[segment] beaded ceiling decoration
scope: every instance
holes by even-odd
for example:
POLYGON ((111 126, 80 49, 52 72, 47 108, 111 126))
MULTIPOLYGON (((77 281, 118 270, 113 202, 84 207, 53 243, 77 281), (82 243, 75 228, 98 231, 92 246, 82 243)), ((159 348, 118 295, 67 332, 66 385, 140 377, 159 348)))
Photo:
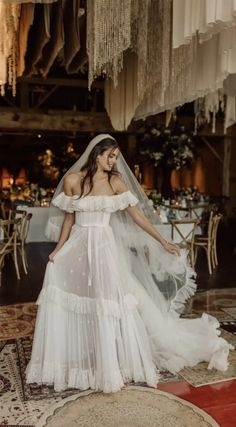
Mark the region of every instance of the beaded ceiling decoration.
POLYGON ((1 95, 4 95, 6 81, 13 89, 13 95, 15 95, 16 87, 16 69, 18 45, 18 31, 20 12, 20 5, 14 4, 8 4, 5 2, 0 2, 0 69, 0 79, 1 95))
POLYGON ((7 82, 12 88, 12 95, 15 96, 16 94, 16 82, 17 72, 18 52, 19 48, 18 43, 18 38, 19 24, 21 9, 21 4, 26 3, 52 3, 58 0, 0 0, 0 92, 2 96, 5 94, 5 86, 7 82))
POLYGON ((105 73, 107 77, 111 77, 115 85, 117 84, 117 77, 123 66, 123 52, 131 46, 131 3, 134 3, 130 0, 102 0, 87 0, 87 51, 89 59, 89 89, 95 78, 105 73))
POLYGON ((94 79, 103 74, 108 78, 112 79, 116 88, 118 75, 123 67, 123 55, 126 50, 130 49, 136 53, 138 59, 137 74, 137 80, 138 98, 142 99, 145 93, 151 90, 152 86, 158 82, 163 93, 168 85, 170 68, 169 67, 171 23, 171 0, 121 0, 118 2, 115 0, 87 0, 87 50, 89 61, 89 89, 94 79))

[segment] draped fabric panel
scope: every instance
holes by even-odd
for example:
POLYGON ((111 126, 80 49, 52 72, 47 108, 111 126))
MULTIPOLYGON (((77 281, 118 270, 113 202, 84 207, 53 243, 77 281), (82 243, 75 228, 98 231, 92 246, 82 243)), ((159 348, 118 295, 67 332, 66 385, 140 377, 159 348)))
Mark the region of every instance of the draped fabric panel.
POLYGON ((173 0, 173 48, 177 48, 183 44, 189 43, 198 32, 200 41, 204 41, 228 27, 234 26, 236 22, 236 4, 235 0, 173 0))
POLYGON ((25 65, 24 76, 30 76, 33 74, 37 74, 37 64, 41 59, 43 55, 43 50, 49 41, 51 37, 51 12, 52 4, 47 4, 42 7, 41 5, 37 5, 35 11, 35 17, 33 25, 30 31, 29 37, 31 42, 28 46, 27 52, 25 58, 25 65))
POLYGON ((74 0, 73 7, 70 0, 66 2, 64 14, 64 20, 65 42, 62 62, 66 69, 68 74, 74 74, 80 71, 84 72, 85 66, 87 63, 86 38, 86 17, 85 10, 80 7, 80 1, 74 0))
POLYGON ((32 3, 22 4, 21 10, 19 28, 19 33, 18 37, 19 45, 18 43, 19 48, 18 57, 17 71, 17 75, 18 77, 22 75, 24 71, 25 67, 25 57, 27 49, 28 41, 28 36, 30 28, 33 22, 34 16, 34 14, 35 4, 32 3))
POLYGON ((65 2, 62 0, 58 0, 56 3, 51 5, 50 16, 50 31, 51 35, 49 41, 45 46, 43 52, 43 56, 40 60, 38 64, 38 68, 42 76, 46 77, 50 69, 62 48, 63 48, 65 40, 64 31, 63 18, 64 6, 65 2))
POLYGON ((138 104, 137 87, 137 55, 129 50, 124 56, 124 61, 123 68, 118 77, 117 85, 115 88, 111 79, 106 79, 105 84, 105 108, 111 120, 112 125, 117 131, 122 131, 127 129, 133 117, 138 104))
POLYGON ((236 72, 236 31, 235 27, 230 27, 222 31, 203 43, 198 43, 197 37, 193 38, 190 44, 184 45, 177 49, 171 51, 172 72, 168 87, 164 94, 164 100, 161 99, 159 87, 154 84, 152 89, 152 93, 146 95, 139 105, 135 113, 135 119, 148 117, 148 115, 160 113, 167 109, 171 110, 180 105, 207 96, 205 104, 206 116, 211 112, 217 112, 219 108, 219 103, 222 99, 222 91, 225 79, 231 74, 236 72))
POLYGON ((0 35, 1 33, 0 42, 0 82, 1 94, 4 95, 5 91, 5 85, 7 81, 13 88, 13 94, 15 94, 16 82, 16 74, 18 46, 18 35, 19 21, 21 9, 21 4, 8 4, 5 2, 0 2, 0 35))
MULTIPOLYGON (((195 36, 189 44, 180 46, 178 49, 171 49, 170 52, 168 65, 170 70, 169 77, 166 84, 161 85, 162 79, 160 81, 150 78, 152 86, 147 89, 142 99, 138 98, 132 106, 134 119, 145 119, 147 116, 156 114, 168 110, 172 110, 183 103, 193 101, 202 97, 206 97, 204 103, 205 119, 209 121, 210 113, 213 113, 213 132, 215 128, 215 115, 223 103, 224 82, 227 77, 236 72, 236 27, 229 27, 211 37, 211 38, 203 43, 199 43, 198 38, 195 36)), ((130 96, 130 86, 127 81, 136 81, 138 73, 138 60, 130 67, 121 71, 119 82, 117 89, 112 91, 111 87, 112 83, 106 84, 105 89, 106 97, 112 97, 114 107, 109 109, 106 103, 107 111, 115 128, 121 130, 123 125, 123 130, 127 128, 129 124, 127 119, 132 117, 131 103, 129 106, 129 115, 127 116, 126 105, 121 100, 130 96)), ((232 83, 227 93, 225 128, 232 124, 234 107, 234 101, 229 96, 232 92, 232 83)), ((197 117, 202 109, 202 103, 196 103, 196 111, 197 117)), ((158 76, 160 74, 160 70, 157 65, 158 76)))
POLYGON ((200 116, 200 109, 205 111, 206 121, 213 114, 213 130, 216 113, 226 96, 227 101, 225 109, 225 127, 236 121, 234 85, 229 77, 236 74, 236 0, 119 0, 87 0, 85 9, 83 0, 0 0, 0 87, 3 95, 6 82, 11 85, 15 95, 16 76, 47 75, 57 57, 65 67, 68 75, 83 70, 88 58, 89 64, 88 87, 99 76, 105 77, 105 105, 114 128, 120 131, 127 129, 132 119, 142 119, 167 110, 171 111, 182 104, 195 100, 196 125, 200 116))
POLYGON ((40 75, 46 77, 57 57, 65 66, 68 73, 75 73, 80 71, 84 66, 87 61, 86 44, 86 24, 85 9, 80 6, 80 0, 45 0, 39 1, 13 0, 0 0, 0 86, 2 96, 5 92, 5 85, 9 84, 12 88, 13 97, 16 93, 16 76, 25 76, 40 75))
MULTIPOLYGON (((219 104, 222 100, 222 90, 224 81, 229 74, 236 73, 236 33, 235 29, 236 19, 236 2, 232 0, 173 0, 173 2, 166 0, 128 1, 125 5, 122 1, 114 10, 114 0, 88 0, 87 41, 89 63, 89 86, 98 75, 105 75, 107 80, 105 87, 106 108, 115 129, 120 130, 127 129, 131 118, 138 119, 144 119, 148 116, 168 110, 172 110, 178 106, 206 96, 204 103, 207 120, 211 111, 214 117, 219 108, 219 104), (133 86, 130 82, 136 82, 136 95, 133 86), (136 57, 132 56, 130 52, 135 52, 136 57), (127 57, 129 62, 129 67, 127 67, 127 57)), ((229 99, 227 112, 233 101, 229 99)), ((200 104, 195 104, 197 113, 200 104)))
POLYGON ((64 20, 65 42, 64 51, 65 67, 68 72, 68 70, 70 65, 80 48, 81 47, 80 42, 79 17, 80 19, 80 0, 71 0, 70 2, 66 2, 64 10, 64 20), (70 25, 67 23, 70 22, 70 25))

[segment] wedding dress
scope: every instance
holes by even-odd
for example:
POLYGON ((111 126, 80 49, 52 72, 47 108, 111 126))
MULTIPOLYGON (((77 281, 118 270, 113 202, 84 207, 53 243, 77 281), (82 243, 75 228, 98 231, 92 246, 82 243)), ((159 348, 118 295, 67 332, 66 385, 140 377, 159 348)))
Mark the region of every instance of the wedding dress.
MULTIPOLYGON (((153 387, 158 383, 158 370, 164 368, 176 373, 185 366, 192 366, 203 360, 209 361, 209 367, 215 367, 223 370, 227 368, 227 356, 231 346, 219 336, 217 320, 205 314, 199 319, 189 320, 179 318, 175 311, 167 311, 163 295, 156 286, 158 305, 139 282, 140 275, 135 250, 122 248, 115 238, 111 224, 113 215, 137 204, 138 200, 129 190, 121 194, 110 196, 68 196, 61 192, 53 201, 54 205, 64 211, 75 212, 75 222, 69 238, 56 255, 53 262, 48 262, 43 288, 38 299, 38 312, 31 360, 27 368, 27 382, 54 384, 54 388, 59 391, 72 387, 83 390, 88 388, 110 392, 118 391, 128 381, 142 381, 153 387), (133 272, 128 261, 129 255, 133 258, 133 272)), ((165 253, 170 262, 182 264, 178 257, 165 253)))

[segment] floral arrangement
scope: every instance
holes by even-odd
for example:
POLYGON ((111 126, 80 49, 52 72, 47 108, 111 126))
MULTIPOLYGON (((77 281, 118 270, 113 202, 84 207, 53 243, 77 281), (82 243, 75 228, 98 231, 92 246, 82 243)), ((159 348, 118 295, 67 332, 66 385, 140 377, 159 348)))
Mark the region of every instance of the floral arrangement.
POLYGON ((148 197, 152 202, 153 206, 157 206, 161 204, 162 202, 162 196, 160 192, 155 189, 154 190, 146 191, 146 194, 148 197))
POLYGON ((184 126, 172 129, 166 128, 159 128, 153 125, 149 125, 144 131, 140 139, 140 149, 139 147, 140 154, 147 156, 151 161, 155 167, 160 166, 164 166, 173 169, 180 169, 187 166, 187 167, 191 166, 195 156, 195 142, 193 133, 187 132, 184 126))

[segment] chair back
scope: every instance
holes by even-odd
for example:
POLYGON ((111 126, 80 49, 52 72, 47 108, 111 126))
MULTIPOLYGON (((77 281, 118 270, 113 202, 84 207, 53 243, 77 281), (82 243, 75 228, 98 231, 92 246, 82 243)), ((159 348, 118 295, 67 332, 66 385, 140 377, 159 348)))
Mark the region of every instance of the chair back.
POLYGON ((189 246, 193 243, 197 225, 201 222, 197 219, 184 219, 182 220, 171 220, 171 235, 173 242, 177 243, 180 247, 184 247, 189 248, 189 246))
POLYGON ((30 221, 32 217, 32 213, 25 213, 27 214, 23 216, 20 231, 18 238, 21 242, 23 244, 25 244, 29 229, 30 221))
POLYGON ((7 219, 6 210, 4 201, 1 201, 0 206, 0 218, 4 220, 7 219))
POLYGON ((213 211, 211 211, 210 214, 208 222, 207 231, 207 235, 208 239, 212 240, 213 238, 214 221, 214 219, 215 215, 213 211))
POLYGON ((12 220, 1 220, 0 218, 0 266, 1 264, 1 258, 7 254, 8 253, 12 252, 16 246, 17 236, 18 232, 18 228, 20 221, 20 219, 12 220))
POLYGON ((215 214, 213 217, 212 224, 213 222, 212 229, 212 238, 213 242, 215 242, 217 237, 218 230, 219 224, 221 220, 223 217, 223 215, 221 214, 215 214))
POLYGON ((9 209, 8 214, 6 219, 13 220, 17 218, 22 218, 26 216, 27 215, 27 211, 23 210, 9 209))
POLYGON ((173 220, 171 221, 172 227, 172 240, 176 243, 177 243, 180 248, 184 248, 188 250, 188 257, 191 265, 194 266, 194 241, 196 230, 197 227, 201 220, 197 219, 185 219, 183 220, 173 220))

